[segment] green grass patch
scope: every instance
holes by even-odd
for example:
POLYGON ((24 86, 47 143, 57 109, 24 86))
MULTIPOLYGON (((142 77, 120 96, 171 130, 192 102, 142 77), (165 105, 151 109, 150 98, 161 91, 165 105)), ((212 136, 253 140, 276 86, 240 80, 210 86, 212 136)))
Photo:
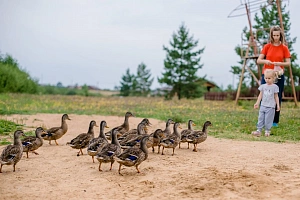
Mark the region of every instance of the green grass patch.
POLYGON ((272 136, 268 138, 264 137, 257 138, 251 136, 251 132, 256 129, 256 125, 258 116, 258 110, 253 108, 255 101, 239 101, 237 106, 234 101, 208 101, 201 99, 188 100, 186 99, 179 100, 175 99, 171 100, 165 100, 162 98, 153 97, 149 98, 139 97, 95 97, 75 96, 53 95, 8 94, 0 94, 0 114, 4 115, 13 114, 59 113, 95 115, 114 116, 123 116, 128 111, 133 112, 137 117, 146 118, 152 118, 165 121, 169 118, 182 123, 182 127, 185 128, 189 119, 195 120, 197 130, 202 129, 204 122, 208 120, 212 122, 213 127, 209 127, 209 134, 215 137, 220 138, 256 141, 287 142, 298 142, 300 139, 300 128, 299 124, 300 114, 300 109, 295 106, 293 102, 283 102, 280 119, 279 128, 272 128, 272 136))

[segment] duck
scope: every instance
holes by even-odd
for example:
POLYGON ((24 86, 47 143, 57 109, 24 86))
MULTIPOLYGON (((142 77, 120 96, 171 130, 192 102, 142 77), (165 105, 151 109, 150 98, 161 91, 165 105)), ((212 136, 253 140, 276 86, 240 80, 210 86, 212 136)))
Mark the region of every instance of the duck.
MULTIPOLYGON (((180 144, 183 143, 187 142, 186 137, 186 136, 190 134, 194 131, 193 126, 197 126, 196 125, 193 120, 189 120, 188 123, 188 128, 181 131, 181 141, 179 143, 179 148, 181 148, 180 144)), ((188 144, 188 150, 189 148, 189 142, 188 144)))
POLYGON ((148 146, 152 147, 152 151, 154 154, 155 150, 154 147, 159 145, 161 140, 164 138, 165 138, 165 134, 163 130, 161 129, 157 129, 152 133, 150 134, 149 138, 149 142, 147 143, 147 147, 150 147, 148 146))
POLYGON ((163 150, 164 152, 164 148, 172 148, 173 150, 172 157, 174 154, 175 148, 176 148, 180 141, 181 137, 181 135, 179 131, 178 132, 178 128, 182 128, 181 127, 179 122, 175 122, 174 126, 173 127, 173 133, 165 138, 161 141, 160 145, 163 146, 162 153, 161 155, 164 155, 163 150))
POLYGON ((64 134, 66 134, 68 130, 68 126, 66 122, 66 120, 71 120, 68 115, 69 114, 63 114, 61 120, 61 126, 59 127, 53 127, 45 131, 48 132, 41 135, 44 140, 49 140, 49 144, 51 145, 51 140, 54 140, 56 144, 57 145, 58 145, 57 140, 61 138, 64 134))
POLYGON ((148 149, 146 145, 147 141, 149 138, 150 137, 146 135, 142 137, 140 143, 140 148, 131 148, 124 150, 121 154, 117 156, 117 162, 119 163, 119 167, 118 172, 121 176, 121 169, 122 165, 129 167, 135 166, 138 174, 139 172, 140 174, 139 165, 148 158, 148 149))
MULTIPOLYGON (((176 123, 171 119, 168 119, 166 122, 166 126, 164 130, 163 131, 164 136, 166 137, 170 135, 171 133, 171 124, 172 124, 176 123)), ((158 155, 160 152, 160 146, 161 146, 159 142, 158 147, 158 155)))
MULTIPOLYGON (((116 128, 118 132, 118 137, 125 133, 125 132, 129 131, 130 128, 129 123, 129 118, 132 117, 136 117, 130 112, 126 112, 125 117, 123 124, 122 124, 119 126, 112 128, 114 129, 116 128)), ((109 139, 110 139, 111 134, 112 130, 111 128, 111 130, 105 133, 105 134, 108 140, 109 139)))
POLYGON ((1 166, 0 169, 0 173, 2 173, 2 166, 5 165, 13 165, 13 172, 15 172, 15 168, 17 163, 21 160, 23 152, 23 146, 21 142, 20 136, 25 136, 23 131, 21 130, 16 130, 14 133, 14 143, 9 145, 4 148, 1 154, 0 159, 1 166))
POLYGON ((212 126, 212 123, 210 121, 206 121, 203 126, 203 127, 202 131, 195 131, 192 133, 188 135, 187 136, 186 138, 187 142, 194 144, 194 148, 193 151, 196 152, 197 152, 197 146, 198 144, 203 142, 207 139, 208 133, 208 126, 212 126))
POLYGON ((102 150, 101 149, 108 143, 108 141, 105 136, 104 131, 105 128, 110 128, 107 125, 106 120, 105 122, 104 120, 100 122, 100 132, 98 137, 91 140, 90 141, 87 150, 88 155, 92 156, 92 160, 94 164, 94 156, 96 156, 97 152, 102 150))
POLYGON ((148 135, 145 131, 147 124, 150 124, 148 123, 144 123, 144 121, 143 121, 139 123, 137 127, 137 132, 136 134, 132 133, 127 135, 127 136, 123 138, 123 134, 122 137, 123 139, 120 141, 119 139, 121 138, 118 138, 120 144, 122 148, 127 148, 132 147, 138 143, 143 135, 148 135))
POLYGON ((69 142, 67 142, 67 145, 69 145, 73 148, 76 149, 80 149, 78 153, 77 154, 78 157, 80 154, 80 152, 82 156, 83 154, 82 149, 87 148, 88 144, 89 146, 90 139, 91 141, 94 137, 94 129, 95 125, 97 127, 99 126, 95 123, 97 122, 93 120, 91 122, 90 120, 89 128, 87 133, 82 133, 80 134, 69 142))
MULTIPOLYGON (((119 142, 120 141, 124 139, 129 135, 137 135, 138 133, 138 128, 134 129, 132 129, 127 132, 123 134, 121 135, 123 136, 118 137, 119 142)), ((151 126, 152 125, 149 120, 150 119, 145 118, 138 124, 142 123, 140 124, 144 124, 144 128, 143 132, 145 133, 149 133, 148 132, 147 126, 151 126)))
POLYGON ((43 137, 42 139, 41 134, 45 134, 46 133, 44 129, 41 127, 37 127, 35 131, 35 136, 27 136, 21 140, 23 147, 23 152, 27 152, 26 153, 28 159, 28 152, 31 152, 37 155, 40 155, 34 150, 36 150, 43 145, 43 137))
POLYGON ((111 172, 113 164, 115 161, 115 156, 118 156, 121 152, 121 147, 118 140, 117 141, 118 128, 113 128, 111 132, 111 143, 106 144, 102 149, 101 151, 97 153, 96 158, 99 162, 99 171, 102 171, 101 166, 102 163, 111 163, 110 170, 111 172))

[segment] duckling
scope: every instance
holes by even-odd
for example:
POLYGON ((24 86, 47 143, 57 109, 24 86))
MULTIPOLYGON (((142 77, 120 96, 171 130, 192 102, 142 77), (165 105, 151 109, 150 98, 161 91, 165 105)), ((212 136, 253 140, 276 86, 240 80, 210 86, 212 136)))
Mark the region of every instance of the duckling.
MULTIPOLYGON (((128 131, 129 131, 129 118, 132 117, 136 117, 130 112, 126 112, 124 121, 125 122, 121 125, 113 128, 117 128, 118 133, 118 137, 122 135, 124 133, 128 131)), ((111 130, 106 133, 105 134, 108 140, 109 139, 110 139, 111 134, 112 130, 111 130)))
POLYGON ((46 133, 41 135, 44 140, 49 140, 49 144, 51 145, 51 140, 54 140, 57 146, 58 144, 56 140, 60 139, 68 130, 68 126, 66 122, 66 120, 71 120, 68 115, 69 114, 64 114, 63 116, 62 114, 61 125, 60 127, 53 127, 45 131, 48 133, 46 133))
POLYGON ((90 141, 90 140, 94 138, 94 126, 98 127, 98 126, 94 120, 92 120, 89 125, 89 128, 87 133, 82 133, 80 134, 69 142, 67 142, 67 145, 69 145, 73 148, 76 149, 80 149, 78 153, 77 154, 78 157, 81 152, 81 155, 83 155, 82 149, 87 147, 90 141))
POLYGON ((101 150, 108 142, 104 134, 104 129, 106 128, 110 128, 107 125, 106 121, 102 120, 100 124, 100 133, 98 137, 99 138, 95 138, 91 140, 90 141, 87 150, 88 155, 92 156, 93 164, 94 162, 94 157, 97 153, 97 152, 101 151, 101 150))
MULTIPOLYGON (((140 138, 144 135, 148 135, 145 132, 146 123, 144 123, 143 121, 139 123, 137 127, 137 132, 136 134, 132 134, 134 133, 128 135, 120 141, 119 140, 121 146, 123 148, 127 148, 132 147, 142 139, 140 138)), ((123 137, 123 136, 124 135, 120 136, 123 137)), ((118 137, 118 141, 119 139, 118 137)))
POLYGON ((163 155, 164 155, 163 150, 164 152, 164 148, 172 148, 173 150, 172 157, 174 154, 175 148, 176 148, 180 141, 181 137, 181 135, 177 128, 181 128, 180 123, 176 122, 174 125, 173 129, 173 133, 162 140, 160 144, 161 144, 162 147, 163 145, 162 154, 163 155))
POLYGON ((99 171, 102 171, 101 166, 102 163, 106 163, 110 162, 111 163, 110 170, 112 170, 112 166, 115 160, 115 158, 114 157, 119 155, 121 153, 121 149, 118 139, 117 141, 118 128, 114 128, 111 132, 111 139, 112 137, 111 143, 108 144, 103 147, 101 151, 97 153, 96 158, 99 162, 99 171))
POLYGON ((45 134, 46 133, 42 127, 38 127, 35 131, 35 135, 37 136, 28 136, 24 138, 20 141, 22 141, 23 148, 23 152, 27 152, 26 153, 28 159, 28 152, 30 151, 35 154, 38 155, 40 155, 34 150, 36 150, 43 145, 43 140, 41 136, 41 134, 45 134))
MULTIPOLYGON (((193 126, 197 126, 196 125, 193 120, 189 120, 188 123, 188 129, 185 129, 181 131, 181 141, 179 143, 179 148, 181 148, 180 144, 183 143, 187 142, 186 137, 187 135, 191 134, 194 130, 193 131, 193 126)), ((188 150, 189 148, 189 142, 188 144, 188 150)))
POLYGON ((117 156, 118 160, 117 161, 119 164, 119 169, 118 171, 120 175, 122 175, 120 171, 121 171, 121 166, 124 165, 128 167, 130 167, 135 166, 137 170, 138 173, 140 173, 140 171, 138 168, 140 164, 148 158, 148 150, 146 144, 146 143, 149 138, 150 137, 146 135, 141 138, 140 144, 140 148, 131 148, 124 150, 121 154, 117 156))
POLYGON ((1 165, 0 169, 0 173, 2 173, 2 166, 5 165, 13 165, 13 172, 15 172, 15 167, 17 163, 21 160, 23 152, 23 146, 21 142, 20 136, 23 135, 24 137, 24 134, 22 130, 18 130, 14 132, 14 144, 11 144, 7 146, 4 148, 0 157, 0 161, 1 165))
MULTIPOLYGON (((168 119, 166 123, 166 126, 164 130, 163 129, 164 135, 165 137, 169 136, 171 133, 171 129, 170 125, 175 123, 172 119, 168 119)), ((162 145, 158 144, 158 155, 160 152, 160 146, 162 145)))
POLYGON ((210 121, 206 121, 203 126, 203 127, 202 131, 195 131, 192 133, 188 135, 187 136, 186 138, 187 142, 194 144, 194 148, 193 151, 196 152, 197 152, 197 145, 200 143, 204 142, 207 138, 208 132, 207 128, 209 127, 207 126, 212 126, 212 123, 210 121))

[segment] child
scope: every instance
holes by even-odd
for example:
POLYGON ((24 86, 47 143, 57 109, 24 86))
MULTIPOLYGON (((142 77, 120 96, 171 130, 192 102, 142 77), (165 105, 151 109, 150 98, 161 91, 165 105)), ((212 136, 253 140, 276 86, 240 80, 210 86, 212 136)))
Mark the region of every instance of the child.
POLYGON ((276 111, 280 111, 279 98, 278 96, 279 88, 275 83, 274 85, 275 75, 275 71, 270 69, 266 69, 264 74, 264 78, 267 84, 263 84, 259 86, 260 93, 255 104, 254 103, 254 108, 258 108, 260 103, 259 115, 258 117, 257 130, 252 132, 252 135, 257 136, 261 136, 261 132, 263 127, 265 127, 265 135, 266 137, 270 136, 270 130, 273 124, 273 121, 275 113, 275 106, 277 105, 277 109, 276 111))

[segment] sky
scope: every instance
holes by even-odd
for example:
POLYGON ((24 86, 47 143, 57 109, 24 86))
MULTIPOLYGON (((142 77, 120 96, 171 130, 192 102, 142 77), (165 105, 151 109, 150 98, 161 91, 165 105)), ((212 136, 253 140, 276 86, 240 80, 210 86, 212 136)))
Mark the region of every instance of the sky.
MULTIPOLYGON (((199 69, 197 75, 201 77, 205 76, 209 80, 214 82, 220 87, 226 89, 228 85, 233 84, 235 89, 238 82, 237 76, 233 76, 230 71, 232 66, 236 65, 240 57, 235 53, 234 48, 241 43, 241 34, 244 27, 249 27, 247 16, 227 17, 246 13, 246 9, 235 11, 240 5, 243 9, 246 2, 253 2, 258 0, 0 0, 0 53, 10 55, 18 61, 20 67, 28 72, 32 78, 38 79, 39 83, 55 85, 60 82, 65 86, 78 84, 95 86, 101 89, 112 89, 116 86, 120 86, 120 80, 129 67, 131 74, 136 74, 138 65, 144 63, 154 79, 151 89, 162 87, 157 81, 157 77, 161 77, 164 70, 164 60, 166 56, 163 46, 170 47, 171 35, 177 32, 180 26, 184 23, 193 39, 198 40, 198 49, 205 47, 204 52, 201 56, 202 69, 199 69)), ((290 13, 291 28, 290 32, 292 38, 300 36, 300 29, 298 19, 300 19, 300 12, 296 9, 300 7, 300 0, 283 1, 287 4, 287 9, 290 13)), ((300 51, 300 40, 293 46, 296 53, 300 51)), ((250 9, 252 19, 256 13, 250 9)))

